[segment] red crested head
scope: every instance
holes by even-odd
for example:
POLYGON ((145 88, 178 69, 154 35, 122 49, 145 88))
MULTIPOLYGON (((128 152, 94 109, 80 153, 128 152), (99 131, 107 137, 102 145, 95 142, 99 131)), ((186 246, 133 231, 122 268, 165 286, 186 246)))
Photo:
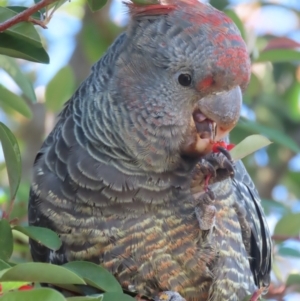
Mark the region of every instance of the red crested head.
POLYGON ((131 19, 121 44, 116 43, 112 50, 117 51, 116 56, 117 60, 112 75, 114 80, 111 89, 111 97, 119 100, 118 105, 123 107, 120 116, 130 115, 130 125, 135 124, 139 135, 126 137, 127 144, 136 157, 143 156, 158 168, 166 169, 163 155, 169 156, 172 152, 178 154, 178 148, 185 156, 193 153, 202 154, 211 148, 210 142, 212 131, 212 122, 215 123, 214 131, 216 139, 222 139, 236 124, 239 118, 242 99, 241 89, 245 89, 249 81, 251 67, 248 53, 244 42, 237 27, 225 14, 208 5, 195 0, 138 0, 148 4, 127 3, 131 19), (197 111, 200 116, 205 116, 198 122, 194 117, 197 111), (144 138, 146 143, 141 146, 144 138))
MULTIPOLYGON (((244 90, 247 86, 250 79, 250 62, 249 57, 245 43, 242 38, 239 31, 231 19, 222 12, 214 8, 210 5, 202 3, 196 0, 169 0, 151 1, 149 0, 149 4, 126 3, 128 7, 133 21, 148 18, 165 18, 169 28, 174 25, 176 34, 168 39, 168 33, 159 32, 160 27, 156 33, 151 34, 164 35, 164 41, 161 45, 165 44, 167 49, 167 43, 176 43, 172 40, 180 37, 183 47, 189 39, 198 48, 199 54, 204 54, 201 63, 209 72, 199 79, 197 86, 198 91, 206 91, 223 89, 227 89, 235 85, 239 85, 244 90)), ((183 51, 188 55, 185 50, 183 51)))

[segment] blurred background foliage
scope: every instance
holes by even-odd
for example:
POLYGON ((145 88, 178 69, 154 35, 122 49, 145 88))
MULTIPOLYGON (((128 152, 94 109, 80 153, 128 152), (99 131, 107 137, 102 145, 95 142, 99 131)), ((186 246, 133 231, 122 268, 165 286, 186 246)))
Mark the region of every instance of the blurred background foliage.
MULTIPOLYGON (((272 285, 266 299, 273 300, 300 300, 300 204, 300 15, 300 1, 296 0, 259 1, 225 0, 211 0, 211 4, 219 9, 224 10, 237 24, 247 44, 252 61, 252 76, 250 84, 245 94, 241 121, 231 135, 232 142, 236 143, 252 133, 260 133, 270 138, 274 143, 265 149, 259 151, 243 160, 255 183, 263 200, 263 204, 274 239, 274 267, 272 275, 272 285)), ((0 121, 10 128, 17 139, 20 148, 22 161, 22 172, 21 183, 17 192, 11 218, 17 218, 20 225, 27 224, 27 206, 32 164, 44 138, 54 126, 57 114, 82 80, 89 74, 91 65, 99 59, 127 23, 126 11, 120 0, 108 1, 102 9, 92 13, 84 0, 73 0, 59 7, 55 12, 47 30, 36 26, 40 35, 41 43, 50 56, 50 64, 46 65, 0 55, 0 121)), ((3 154, 0 153, 0 216, 8 206, 10 198, 10 189, 3 154)), ((24 234, 14 231, 14 248, 12 262, 25 262, 30 261, 27 238, 24 234)), ((4 7, 9 5, 28 6, 34 4, 29 1, 0 1, 0 6, 4 7)))

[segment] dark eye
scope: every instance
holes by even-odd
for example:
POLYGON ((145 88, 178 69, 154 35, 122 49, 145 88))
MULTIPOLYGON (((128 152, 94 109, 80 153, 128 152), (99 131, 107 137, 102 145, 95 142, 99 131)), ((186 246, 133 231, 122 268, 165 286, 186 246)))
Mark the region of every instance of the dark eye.
POLYGON ((190 74, 180 74, 178 77, 178 81, 180 85, 185 86, 190 86, 192 81, 192 78, 190 74))

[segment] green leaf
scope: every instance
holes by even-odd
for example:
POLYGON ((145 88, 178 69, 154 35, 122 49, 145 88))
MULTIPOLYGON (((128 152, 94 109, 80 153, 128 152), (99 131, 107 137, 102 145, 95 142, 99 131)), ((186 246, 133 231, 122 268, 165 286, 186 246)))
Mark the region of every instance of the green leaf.
POLYGON ((272 141, 284 146, 285 147, 290 149, 296 153, 300 153, 300 149, 299 147, 294 140, 289 137, 283 133, 275 129, 271 128, 265 126, 249 120, 247 120, 243 118, 244 119, 240 119, 240 121, 237 126, 238 128, 247 130, 248 131, 252 133, 258 133, 268 137, 268 138, 272 140, 272 141))
POLYGON ((232 159, 236 161, 243 158, 256 151, 271 144, 272 142, 267 139, 266 137, 259 135, 252 135, 247 137, 234 147, 230 152, 232 159))
POLYGON ((280 202, 274 200, 262 199, 261 202, 262 205, 265 213, 268 214, 269 214, 274 211, 279 213, 280 215, 287 214, 291 212, 290 208, 286 205, 280 202))
POLYGON ((292 171, 288 170, 288 172, 287 170, 280 181, 282 185, 286 186, 287 189, 297 196, 300 195, 299 175, 299 171, 292 171))
POLYGON ((296 249, 283 246, 281 246, 278 248, 278 252, 277 254, 284 256, 300 258, 300 251, 296 249))
POLYGON ((38 47, 38 46, 33 45, 27 41, 17 38, 6 33, 6 31, 0 34, 0 54, 2 54, 13 57, 18 58, 24 59, 29 61, 49 64, 49 57, 42 45, 38 47))
MULTIPOLYGON (((11 266, 5 261, 1 259, 0 260, 0 271, 6 269, 10 268, 11 266)), ((0 239, 0 248, 2 243, 1 241, 1 237, 0 239)), ((1 224, 1 220, 0 223, 1 224)), ((1 225, 0 226, 1 228, 1 225)))
POLYGON ((8 73, 21 89, 26 96, 33 102, 36 102, 36 96, 31 82, 24 74, 20 69, 18 65, 15 60, 11 58, 6 56, 0 55, 0 67, 1 67, 8 73))
POLYGON ((50 249, 54 250, 58 250, 61 246, 62 243, 60 239, 56 233, 49 229, 40 227, 28 226, 22 226, 24 227, 18 226, 16 226, 12 229, 18 231, 26 235, 32 239, 36 241, 50 249))
POLYGON ((297 81, 295 81, 289 88, 284 96, 284 102, 286 109, 288 113, 288 117, 294 121, 295 122, 299 122, 300 120, 300 110, 299 103, 300 87, 300 83, 297 81))
POLYGON ((86 284, 83 279, 76 274, 69 270, 64 267, 45 263, 30 262, 26 263, 18 264, 17 265, 9 269, 0 272, 0 282, 15 281, 20 281, 37 282, 53 284, 86 284))
POLYGON ((263 51, 274 49, 296 49, 300 47, 300 43, 299 43, 292 39, 285 37, 275 37, 268 41, 268 42, 263 51))
POLYGON ((264 62, 269 61, 273 63, 276 62, 287 62, 300 61, 300 52, 295 50, 287 49, 273 49, 275 50, 270 50, 261 52, 255 62, 264 62))
MULTIPOLYGON (((41 40, 38 33, 31 22, 21 22, 5 30, 4 34, 7 34, 23 42, 24 43, 25 42, 30 44, 36 47, 42 47, 41 40)), ((12 10, 5 7, 0 7, 0 23, 5 21, 17 15, 17 13, 12 10)), ((0 34, 0 42, 2 39, 2 34, 0 34)))
MULTIPOLYGON (((46 10, 45 6, 44 8, 43 8, 39 11, 43 14, 45 14, 46 10)), ((40 2, 42 0, 34 0, 35 5, 36 4, 40 2)))
POLYGON ((45 102, 47 109, 53 112, 59 111, 64 103, 71 97, 74 91, 75 82, 74 77, 72 70, 68 65, 59 70, 57 74, 54 77, 49 83, 46 88, 45 99, 46 97, 46 102, 45 102))
POLYGON ((272 270, 275 276, 281 283, 284 282, 281 269, 279 267, 277 263, 275 262, 277 261, 273 261, 272 268, 272 270))
MULTIPOLYGON (((102 301, 103 297, 103 295, 95 297, 91 296, 85 296, 71 297, 65 299, 68 301, 102 301)), ((119 300, 121 301, 121 299, 119 300)))
POLYGON ((16 139, 10 130, 0 121, 0 139, 2 146, 3 151, 6 164, 9 182, 10 188, 10 195, 12 201, 14 199, 20 183, 21 175, 21 156, 18 144, 16 139))
POLYGON ((3 102, 5 105, 10 107, 24 116, 28 118, 32 118, 32 114, 31 110, 24 100, 24 99, 13 93, 0 84, 0 106, 3 102))
POLYGON ((243 39, 245 40, 247 39, 245 33, 245 31, 243 23, 238 16, 233 10, 225 9, 224 12, 231 20, 235 23, 239 30, 243 39))
POLYGON ((7 260, 10 258, 13 251, 13 240, 12 231, 9 223, 7 220, 3 219, 4 220, 0 220, 0 259, 7 260))
POLYGON ((227 0, 211 0, 209 1, 211 5, 219 10, 224 10, 226 6, 227 7, 229 5, 229 1, 227 0))
POLYGON ((257 96, 261 93, 263 86, 262 88, 262 84, 259 78, 253 73, 252 72, 251 77, 249 84, 245 93, 245 96, 248 97, 252 98, 257 96))
MULTIPOLYGON (((17 13, 23 12, 24 10, 28 9, 28 7, 22 6, 7 6, 5 7, 17 13)), ((34 13, 30 16, 33 18, 37 20, 41 20, 42 16, 42 15, 39 11, 34 13)))
POLYGON ((80 261, 74 261, 65 264, 62 266, 74 272, 83 278, 87 284, 94 287, 104 291, 111 292, 121 292, 123 291, 120 285, 113 275, 107 271, 107 270, 100 266, 90 262, 80 261))
POLYGON ((287 279, 286 281, 286 285, 287 287, 289 286, 298 285, 299 287, 300 283, 300 274, 290 274, 287 279))
POLYGON ((102 294, 104 295, 102 301, 121 301, 119 300, 126 301, 133 301, 137 300, 132 297, 123 293, 110 292, 102 294))
POLYGON ((275 227, 274 232, 275 235, 281 235, 292 236, 299 235, 300 231, 300 213, 292 213, 284 216, 278 221, 275 227))
POLYGON ((48 10, 50 7, 53 7, 54 10, 56 10, 61 6, 69 0, 59 0, 56 2, 52 3, 48 6, 48 10))
POLYGON ((2 292, 3 294, 11 290, 13 290, 17 289, 22 286, 25 285, 31 285, 31 283, 27 282, 4 282, 2 283, 1 284, 2 288, 2 292))
POLYGON ((139 5, 146 5, 159 4, 159 1, 157 0, 132 0, 133 3, 139 5))
POLYGON ((0 297, 1 301, 34 301, 32 300, 41 301, 64 301, 66 300, 62 294, 57 291, 53 289, 47 288, 37 288, 39 289, 34 289, 26 291, 15 291, 7 293, 0 297))
POLYGON ((88 4, 91 10, 92 11, 94 12, 102 8, 107 2, 107 0, 88 0, 88 4))
POLYGON ((109 46, 109 42, 107 39, 107 35, 109 32, 109 35, 113 35, 113 32, 111 28, 107 25, 104 32, 102 30, 96 31, 92 29, 95 27, 95 23, 90 20, 87 20, 84 25, 82 29, 82 34, 81 41, 84 52, 85 57, 88 59, 91 64, 98 60, 106 51, 109 46))
MULTIPOLYGON (((31 22, 21 22, 6 30, 2 33, 0 33, 0 53, 6 55, 19 58, 25 59, 31 61, 45 63, 49 63, 49 57, 44 49, 42 44, 38 33, 31 22)), ((0 23, 1 23, 15 16, 17 13, 10 9, 4 7, 0 7, 0 23)))

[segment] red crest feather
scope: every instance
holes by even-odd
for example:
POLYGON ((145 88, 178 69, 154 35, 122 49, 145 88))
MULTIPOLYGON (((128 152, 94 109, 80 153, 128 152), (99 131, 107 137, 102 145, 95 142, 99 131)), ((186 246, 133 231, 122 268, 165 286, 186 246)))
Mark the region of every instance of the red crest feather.
POLYGON ((130 15, 134 17, 134 16, 153 15, 163 15, 168 13, 180 7, 180 4, 194 5, 199 1, 195 0, 161 0, 153 1, 149 0, 149 3, 143 3, 139 4, 135 2, 135 3, 131 1, 129 2, 125 2, 125 4, 129 7, 130 15))

